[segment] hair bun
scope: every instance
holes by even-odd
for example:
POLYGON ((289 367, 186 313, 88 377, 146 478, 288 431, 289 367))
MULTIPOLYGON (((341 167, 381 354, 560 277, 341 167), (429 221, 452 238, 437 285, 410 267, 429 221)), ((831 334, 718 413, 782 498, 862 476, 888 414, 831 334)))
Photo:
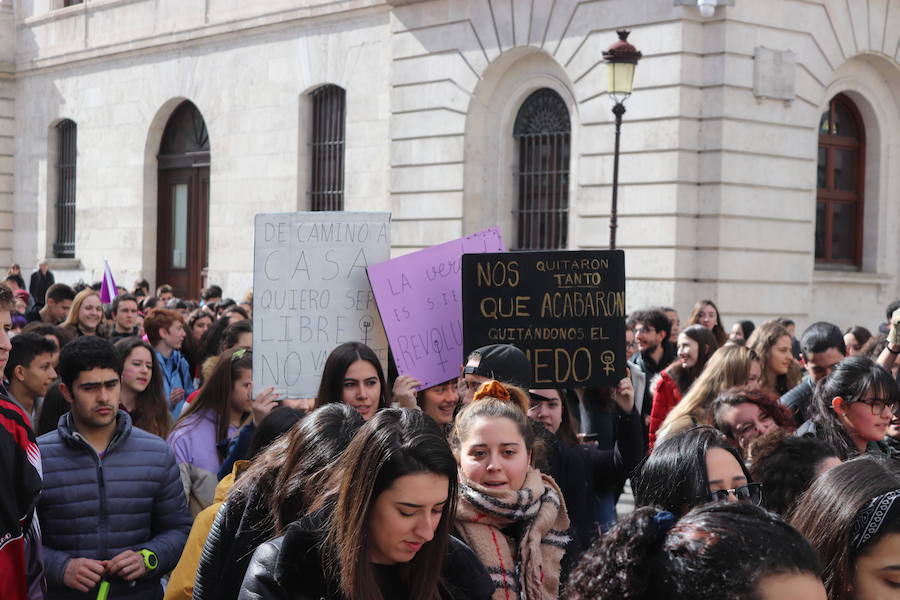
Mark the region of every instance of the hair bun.
POLYGON ((473 401, 483 398, 494 398, 507 403, 510 399, 510 394, 506 387, 501 383, 495 380, 491 380, 482 384, 474 394, 473 401))

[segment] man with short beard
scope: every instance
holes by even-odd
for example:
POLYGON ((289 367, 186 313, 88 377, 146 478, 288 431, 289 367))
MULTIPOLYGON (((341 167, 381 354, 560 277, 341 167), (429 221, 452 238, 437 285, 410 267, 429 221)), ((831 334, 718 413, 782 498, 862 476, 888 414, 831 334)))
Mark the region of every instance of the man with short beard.
POLYGON ((60 600, 94 599, 107 592, 105 597, 138 600, 159 600, 164 597, 160 579, 176 565, 192 524, 173 451, 163 439, 133 427, 128 413, 118 409, 122 364, 113 346, 106 339, 86 335, 69 343, 61 350, 59 368, 61 379, 59 388, 72 410, 61 418, 57 429, 39 437, 45 486, 37 507, 42 527, 48 597, 60 600))

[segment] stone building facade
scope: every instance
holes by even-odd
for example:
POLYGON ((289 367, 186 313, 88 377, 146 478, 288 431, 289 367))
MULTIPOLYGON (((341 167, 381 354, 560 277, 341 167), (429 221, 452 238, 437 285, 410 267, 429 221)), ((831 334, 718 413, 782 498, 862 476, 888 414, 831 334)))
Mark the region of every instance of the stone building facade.
POLYGON ((697 298, 714 298, 725 319, 792 316, 801 326, 816 318, 875 327, 886 304, 900 295, 900 192, 900 152, 888 132, 900 130, 900 0, 720 0, 712 17, 703 16, 691 0, 89 0, 69 6, 62 0, 0 0, 0 255, 29 267, 48 256, 59 280, 97 279, 107 256, 121 283, 143 274, 155 283, 160 258, 160 206, 166 205, 161 150, 167 123, 185 99, 193 103, 205 123, 208 147, 200 169, 208 169, 207 276, 235 296, 250 288, 254 213, 309 208, 311 95, 324 84, 338 85, 346 92, 342 176, 344 210, 391 210, 393 252, 400 254, 499 223, 509 246, 517 246, 522 159, 514 129, 522 105, 536 90, 552 89, 568 111, 565 246, 572 249, 607 247, 614 135, 602 54, 622 27, 632 30, 630 41, 643 52, 622 129, 618 245, 626 251, 629 308, 662 303, 675 305, 685 316, 697 298), (55 259, 60 178, 58 125, 68 119, 77 126, 74 253, 55 259), (841 131, 826 118, 824 133, 844 133, 849 110, 855 137, 839 136, 831 150, 820 151, 822 114, 842 110, 841 131))

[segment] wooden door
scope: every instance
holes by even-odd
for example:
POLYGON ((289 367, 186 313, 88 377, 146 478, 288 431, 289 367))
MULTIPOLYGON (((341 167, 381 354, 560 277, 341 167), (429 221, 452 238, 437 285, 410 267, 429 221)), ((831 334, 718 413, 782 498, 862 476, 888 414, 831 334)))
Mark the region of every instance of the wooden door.
POLYGON ((176 297, 197 299, 205 282, 208 256, 209 166, 196 168, 167 169, 159 171, 159 195, 157 241, 157 285, 168 284, 172 286, 176 297))

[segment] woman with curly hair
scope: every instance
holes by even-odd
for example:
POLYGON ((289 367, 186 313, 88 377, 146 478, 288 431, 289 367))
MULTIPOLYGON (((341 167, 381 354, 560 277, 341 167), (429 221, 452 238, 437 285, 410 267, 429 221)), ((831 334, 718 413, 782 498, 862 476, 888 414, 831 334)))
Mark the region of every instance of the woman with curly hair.
POLYGON ((612 531, 586 554, 572 575, 564 596, 569 600, 693 600, 704 598, 720 600, 826 600, 825 591, 820 576, 821 569, 814 550, 799 533, 773 513, 746 503, 702 505, 677 521, 670 512, 654 507, 641 508, 619 522, 612 531))
POLYGON ((749 388, 745 386, 731 389, 719 395, 713 402, 711 411, 714 425, 741 451, 745 459, 749 460, 751 442, 762 435, 779 428, 794 431, 794 421, 789 409, 779 404, 778 399, 772 394, 765 390, 749 388))

